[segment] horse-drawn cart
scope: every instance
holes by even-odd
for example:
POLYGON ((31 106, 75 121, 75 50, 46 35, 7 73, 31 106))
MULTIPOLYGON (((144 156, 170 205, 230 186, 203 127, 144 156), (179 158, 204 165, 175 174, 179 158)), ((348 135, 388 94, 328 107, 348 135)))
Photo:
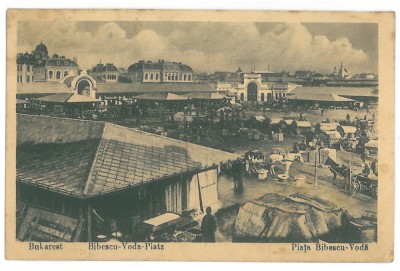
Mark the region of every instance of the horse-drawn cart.
POLYGON ((368 194, 375 197, 377 196, 378 184, 378 180, 376 179, 367 177, 360 174, 354 175, 350 175, 350 170, 349 168, 343 165, 340 165, 330 158, 328 158, 324 163, 329 166, 329 168, 334 175, 334 185, 340 185, 347 190, 352 194, 356 193, 361 192, 368 194), (344 179, 342 180, 337 179, 338 175, 344 179), (351 182, 350 180, 350 176, 351 176, 351 182))

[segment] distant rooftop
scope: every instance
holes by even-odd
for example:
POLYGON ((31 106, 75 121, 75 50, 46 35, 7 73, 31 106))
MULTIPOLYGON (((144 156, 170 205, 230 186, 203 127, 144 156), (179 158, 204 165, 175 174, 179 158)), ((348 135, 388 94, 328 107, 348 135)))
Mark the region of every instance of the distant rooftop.
POLYGON ((347 96, 352 97, 350 96, 367 97, 377 97, 379 96, 377 88, 367 87, 308 87, 300 86, 296 88, 290 93, 297 95, 298 94, 335 94, 341 96, 347 96))

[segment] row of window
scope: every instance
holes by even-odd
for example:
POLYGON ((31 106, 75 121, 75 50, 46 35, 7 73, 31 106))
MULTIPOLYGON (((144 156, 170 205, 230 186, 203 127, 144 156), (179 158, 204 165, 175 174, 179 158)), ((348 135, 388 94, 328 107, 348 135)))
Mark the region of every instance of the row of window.
MULTIPOLYGON (((22 75, 18 75, 17 78, 17 82, 19 83, 23 82, 23 77, 22 75)), ((26 82, 30 82, 32 81, 33 83, 33 76, 28 76, 30 75, 26 76, 26 82)))
MULTIPOLYGON (((165 73, 164 76, 164 80, 167 81, 183 81, 191 81, 192 79, 192 75, 186 75, 179 74, 181 75, 175 74, 171 74, 165 73)), ((147 73, 145 73, 144 80, 159 80, 159 74, 147 73)))
MULTIPOLYGON (((61 79, 61 75, 62 75, 61 71, 56 71, 55 75, 53 71, 49 71, 48 74, 48 76, 49 80, 53 80, 54 79, 59 80, 61 79)), ((69 74, 68 71, 64 71, 64 75, 63 77, 69 76, 67 75, 69 74)))
POLYGON ((145 80, 149 80, 150 77, 150 80, 154 80, 155 77, 155 80, 159 80, 159 74, 155 74, 155 75, 152 73, 148 74, 150 73, 145 73, 145 80))
MULTIPOLYGON (((23 71, 23 65, 19 64, 21 65, 17 65, 17 71, 23 71)), ((27 70, 28 72, 31 71, 31 65, 27 65, 27 70)))
POLYGON ((107 80, 116 80, 117 79, 117 75, 112 75, 108 74, 107 76, 107 80))

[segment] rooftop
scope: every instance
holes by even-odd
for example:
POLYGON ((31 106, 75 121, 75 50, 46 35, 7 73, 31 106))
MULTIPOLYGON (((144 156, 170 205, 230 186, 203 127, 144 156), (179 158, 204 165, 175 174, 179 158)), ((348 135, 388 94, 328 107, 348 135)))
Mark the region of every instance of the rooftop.
POLYGON ((379 94, 377 89, 376 88, 368 87, 309 87, 299 86, 292 91, 293 94, 335 94, 341 96, 348 96, 369 97, 378 97, 379 94))
POLYGON ((305 100, 310 101, 329 102, 354 102, 355 100, 350 99, 333 94, 309 93, 298 93, 298 92, 293 95, 287 96, 288 101, 289 100, 305 100))
MULTIPOLYGON (((176 83, 178 84, 170 83, 127 83, 107 84, 98 82, 97 87, 97 92, 98 94, 141 93, 157 92, 158 93, 162 92, 179 93, 202 92, 216 92, 215 87, 209 84, 187 83, 176 83)), ((63 83, 57 82, 34 82, 27 84, 17 84, 17 94, 44 94, 67 93, 71 93, 70 87, 70 81, 74 78, 71 77, 63 83)))
POLYGON ((98 196, 104 194, 155 181, 161 181, 166 178, 212 166, 228 160, 236 159, 237 155, 201 146, 108 123, 100 122, 17 114, 17 181, 40 187, 54 192, 81 198, 98 196))

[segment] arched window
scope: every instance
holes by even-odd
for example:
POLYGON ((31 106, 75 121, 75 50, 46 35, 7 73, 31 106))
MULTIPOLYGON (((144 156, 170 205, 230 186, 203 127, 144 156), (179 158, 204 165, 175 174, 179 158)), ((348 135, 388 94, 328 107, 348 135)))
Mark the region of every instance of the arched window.
POLYGON ((240 96, 240 100, 243 101, 244 101, 244 93, 241 93, 240 96))
POLYGON ((179 80, 182 81, 182 74, 179 75, 179 80))
POLYGON ((191 81, 191 75, 188 75, 188 81, 191 81))
POLYGON ((156 74, 156 80, 160 79, 159 78, 159 74, 156 74))
POLYGON ((149 79, 148 78, 148 73, 146 73, 145 76, 145 80, 149 79))
POLYGON ((56 73, 56 78, 57 80, 61 79, 61 73, 62 72, 58 71, 56 73))
POLYGON ((186 81, 186 75, 184 75, 184 81, 186 81))
POLYGON ((171 80, 171 75, 168 75, 168 80, 171 80))
POLYGON ((53 78, 53 71, 49 71, 49 79, 52 80, 53 78))
POLYGON ((261 101, 264 102, 265 98, 264 93, 261 93, 261 101))
POLYGON ((68 75, 68 71, 64 71, 64 77, 67 77, 68 75))
POLYGON ((175 77, 175 81, 178 81, 178 75, 176 73, 175 77))
POLYGON ((150 76, 150 80, 153 80, 153 73, 151 73, 150 76))

